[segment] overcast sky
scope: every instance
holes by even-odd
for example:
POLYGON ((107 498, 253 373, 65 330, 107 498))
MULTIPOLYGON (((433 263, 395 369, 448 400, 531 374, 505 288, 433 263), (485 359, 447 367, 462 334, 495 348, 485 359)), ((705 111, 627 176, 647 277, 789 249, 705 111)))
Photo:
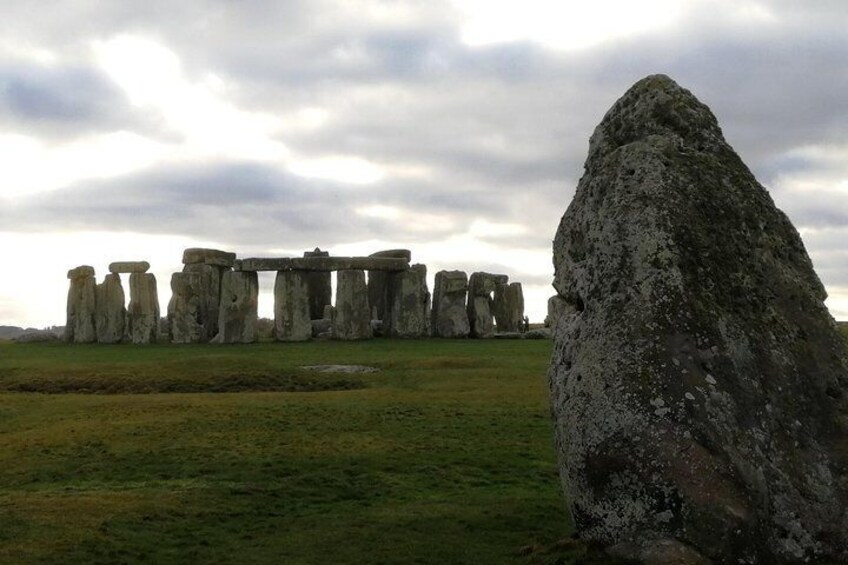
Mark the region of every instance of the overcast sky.
MULTIPOLYGON (((294 256, 318 246, 340 256, 406 246, 433 273, 440 269, 489 270, 524 283, 528 314, 540 322, 552 287, 551 241, 581 174, 591 132, 608 108, 634 81, 652 73, 667 73, 713 109, 729 141, 799 229, 830 296, 828 304, 836 319, 848 319, 848 9, 845 0, 661 0, 576 2, 528 0, 329 1, 305 0, 282 2, 191 0, 12 2, 0 0, 0 291, 0 324, 39 326, 64 323, 68 268, 90 263, 102 279, 111 260, 149 260, 158 279, 163 312, 170 295, 170 273, 179 270, 183 247, 212 246, 247 256, 294 256)), ((271 315, 271 276, 262 277, 261 314, 271 315)))

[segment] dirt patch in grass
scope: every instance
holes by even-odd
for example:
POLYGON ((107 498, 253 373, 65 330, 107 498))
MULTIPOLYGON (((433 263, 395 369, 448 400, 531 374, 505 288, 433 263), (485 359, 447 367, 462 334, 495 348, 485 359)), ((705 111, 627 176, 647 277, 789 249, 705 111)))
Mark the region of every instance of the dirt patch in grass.
POLYGON ((13 392, 53 394, 140 394, 163 393, 222 393, 245 392, 317 392, 361 389, 367 386, 361 380, 351 377, 264 373, 244 373, 186 378, 120 374, 72 374, 40 375, 28 378, 24 371, 7 371, 0 375, 0 392, 13 392))

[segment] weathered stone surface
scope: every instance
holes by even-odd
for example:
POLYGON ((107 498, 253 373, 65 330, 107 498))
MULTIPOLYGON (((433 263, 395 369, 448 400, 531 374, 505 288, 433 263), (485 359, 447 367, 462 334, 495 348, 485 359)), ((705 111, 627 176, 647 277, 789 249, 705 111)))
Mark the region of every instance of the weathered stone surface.
POLYGON ((67 278, 72 280, 80 278, 95 277, 95 271, 93 267, 87 265, 83 265, 75 268, 68 271, 67 278))
POLYGON ((404 259, 407 263, 411 261, 411 251, 407 249, 391 249, 385 250, 378 251, 369 255, 369 257, 380 258, 393 258, 404 259))
POLYGON ((557 320, 564 315, 572 315, 575 308, 564 299, 558 295, 554 295, 548 299, 547 306, 547 315, 544 321, 544 326, 550 328, 555 328, 557 320))
POLYGON ((514 283, 496 285, 493 307, 493 312, 496 322, 498 332, 519 332, 524 330, 524 301, 521 283, 516 282, 514 283))
POLYGON ((202 316, 202 289, 201 274, 193 272, 173 273, 170 283, 172 294, 167 313, 170 342, 183 344, 205 342, 204 335, 204 326, 202 316))
POLYGON ((312 337, 320 339, 323 338, 330 338, 332 335, 332 319, 318 319, 316 320, 311 320, 312 332, 312 337))
POLYGON ((438 271, 435 276, 433 298, 432 321, 432 332, 435 337, 456 338, 463 338, 469 335, 470 328, 466 308, 466 298, 468 287, 468 281, 466 273, 461 271, 438 271))
POLYGON ((150 267, 149 261, 126 261, 124 262, 114 262, 110 263, 109 268, 110 273, 114 274, 129 273, 144 273, 148 271, 150 267))
POLYGON ((236 254, 213 249, 201 248, 190 248, 185 250, 184 249, 183 260, 184 265, 195 264, 204 264, 217 266, 221 267, 232 268, 236 259, 236 254))
POLYGON ((430 305, 431 299, 426 280, 426 266, 421 264, 411 265, 410 270, 389 274, 387 284, 387 308, 382 330, 384 335, 395 338, 418 338, 427 335, 427 319, 430 315, 430 305))
POLYGON ((159 335, 160 311, 158 299, 157 284, 155 276, 149 273, 132 273, 129 278, 130 300, 127 315, 128 337, 133 344, 143 344, 156 343, 159 335))
POLYGON ((365 274, 363 270, 342 270, 337 273, 337 282, 336 303, 333 315, 333 338, 343 340, 352 340, 369 339, 373 336, 371 328, 371 321, 365 274))
MULTIPOLYGON (((322 319, 325 306, 330 305, 332 300, 332 291, 331 274, 328 270, 321 272, 309 272, 305 274, 307 287, 309 296, 309 310, 311 319, 322 319)), ((315 248, 315 250, 304 252, 304 257, 328 257, 330 252, 320 250, 320 248, 315 248)))
POLYGON ((91 343, 96 341, 95 311, 96 307, 96 282, 94 276, 94 269, 89 266, 81 266, 69 271, 68 276, 70 283, 67 301, 67 315, 64 339, 70 343, 91 343))
MULTIPOLYGON (((369 303, 372 309, 372 319, 379 320, 384 320, 386 315, 387 287, 387 282, 390 272, 372 270, 368 272, 368 287, 369 303)), ((374 258, 388 258, 403 259, 408 263, 411 258, 411 251, 403 249, 395 249, 393 250, 385 250, 374 253, 368 256, 374 258)))
POLYGON ((125 295, 119 275, 113 273, 105 276, 104 281, 96 286, 95 301, 95 325, 98 342, 106 344, 120 343, 124 338, 126 331, 127 310, 125 304, 125 295))
POLYGON ((215 265, 199 263, 184 265, 183 273, 191 273, 199 275, 199 286, 197 290, 199 298, 199 307, 200 311, 199 318, 202 327, 200 335, 200 342, 208 342, 216 336, 218 332, 219 308, 221 300, 221 285, 223 274, 229 271, 227 268, 215 265))
POLYGON ((230 271, 223 272, 221 288, 221 301, 219 307, 218 333, 212 341, 216 343, 254 343, 257 339, 258 301, 258 278, 256 272, 230 271))
POLYGON ((318 271, 365 270, 403 271, 409 267, 408 260, 395 258, 345 257, 305 257, 303 258, 248 258, 237 261, 235 266, 236 270, 249 271, 276 271, 295 270, 318 271))
POLYGON ((795 229, 725 140, 712 112, 666 76, 651 76, 637 83, 613 106, 593 134, 583 176, 554 241, 555 289, 575 308, 575 315, 559 317, 549 377, 561 473, 579 536, 610 546, 637 548, 626 555, 643 559, 674 539, 675 551, 724 563, 846 562, 848 549, 848 351, 823 303, 825 293, 795 229))
POLYGON ((308 273, 301 271, 279 271, 276 276, 274 292, 275 338, 279 341, 302 341, 309 340, 312 336, 312 327, 310 315, 310 305, 307 281, 308 273))
POLYGON ((469 278, 469 288, 466 308, 469 321, 471 337, 482 338, 490 337, 494 334, 493 302, 493 294, 498 284, 506 284, 508 280, 508 275, 498 275, 482 272, 474 272, 469 278))

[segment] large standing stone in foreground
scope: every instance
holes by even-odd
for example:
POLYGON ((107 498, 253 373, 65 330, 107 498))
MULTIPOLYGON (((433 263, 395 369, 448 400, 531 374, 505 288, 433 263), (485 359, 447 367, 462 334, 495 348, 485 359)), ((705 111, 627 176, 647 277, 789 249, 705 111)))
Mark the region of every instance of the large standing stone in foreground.
POLYGON ((90 343, 96 341, 95 311, 96 305, 96 285, 93 266, 81 266, 69 271, 67 276, 70 281, 66 312, 67 316, 64 339, 70 343, 90 343))
POLYGON ((579 536, 613 547, 615 553, 655 562, 696 562, 698 553, 719 563, 792 563, 848 560, 848 351, 823 303, 826 295, 795 229, 727 143, 711 111, 666 76, 651 76, 637 83, 610 110, 592 136, 584 175, 559 227, 554 244, 555 287, 576 313, 560 317, 549 377, 561 473, 579 536), (670 561, 674 552, 688 557, 670 561))
POLYGON ((506 284, 508 280, 508 275, 498 275, 482 272, 473 272, 469 278, 468 287, 468 297, 466 309, 470 327, 470 337, 485 338, 491 337, 494 333, 493 302, 493 294, 498 284, 506 284))
POLYGON ((204 342, 203 333, 204 329, 201 304, 202 300, 202 290, 201 277, 200 273, 182 272, 172 274, 171 283, 172 296, 169 302, 167 314, 170 342, 183 344, 204 342))
POLYGON ((184 265, 183 273, 196 274, 199 278, 199 285, 196 289, 199 297, 199 319, 201 323, 200 342, 208 342, 218 334, 219 307, 221 300, 221 285, 224 272, 230 272, 228 268, 212 264, 195 263, 184 265))
POLYGON ((416 338, 423 337, 428 334, 428 319, 430 315, 430 294, 427 286, 426 275, 426 266, 421 264, 411 265, 410 270, 389 274, 387 284, 387 299, 383 330, 385 336, 399 338, 416 338))
POLYGON ((158 340, 160 311, 159 305, 156 279, 154 275, 149 273, 132 273, 129 280, 130 296, 127 318, 128 332, 130 341, 135 344, 145 344, 154 343, 158 340))
POLYGON ((493 305, 493 311, 496 322, 498 332, 518 332, 522 331, 524 322, 524 303, 523 292, 521 283, 516 282, 507 284, 498 284, 495 289, 493 305))
POLYGON ((312 326, 310 312, 310 299, 308 281, 309 273, 302 271, 279 271, 276 276, 274 292, 275 336, 278 341, 302 341, 309 340, 312 336, 312 326))
MULTIPOLYGON (((332 300, 332 293, 331 272, 327 271, 320 271, 316 272, 304 272, 309 298, 309 311, 310 319, 322 319, 325 306, 330 305, 332 300)), ((316 248, 312 251, 305 251, 303 257, 329 257, 329 251, 323 251, 319 248, 316 248)))
POLYGON ((221 299, 219 310, 218 333, 212 341, 216 343, 252 343, 257 341, 258 297, 258 278, 256 272, 240 271, 225 271, 223 275, 221 286, 221 299))
POLYGON ((98 343, 110 344, 119 343, 123 340, 126 332, 126 324, 127 312, 125 304, 125 295, 119 274, 113 273, 105 276, 104 281, 96 286, 96 293, 95 324, 98 343))
POLYGON ((342 270, 337 272, 337 282, 336 303, 333 313, 333 337, 342 340, 353 340, 368 339, 374 336, 371 327, 371 318, 364 270, 342 270))
POLYGON ((456 338, 463 338, 469 335, 470 328, 466 308, 466 298, 468 287, 468 281, 466 273, 461 271, 438 271, 435 276, 433 298, 432 321, 432 332, 435 337, 456 338))
MULTIPOLYGON (((368 281, 368 291, 369 303, 372 309, 372 317, 376 320, 384 320, 386 315, 387 306, 388 280, 392 273, 387 271, 370 270, 367 275, 368 281)), ((373 253, 368 257, 404 259, 408 263, 411 259, 411 254, 410 250, 402 249, 394 249, 390 250, 384 250, 373 253)))

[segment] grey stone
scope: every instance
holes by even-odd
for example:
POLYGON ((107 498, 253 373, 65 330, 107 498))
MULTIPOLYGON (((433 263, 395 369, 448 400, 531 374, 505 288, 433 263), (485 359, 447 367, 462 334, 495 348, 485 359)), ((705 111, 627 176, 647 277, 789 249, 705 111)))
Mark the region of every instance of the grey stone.
POLYGON ((258 299, 258 278, 256 272, 226 271, 223 275, 221 287, 221 301, 219 307, 218 333, 212 341, 216 343, 252 343, 257 341, 258 299))
POLYGON ((432 321, 432 332, 435 337, 456 338, 463 338, 469 335, 470 328, 466 308, 466 298, 468 287, 468 281, 466 273, 461 271, 438 271, 435 276, 433 296, 432 321))
POLYGON ((202 304, 203 286, 201 280, 202 274, 194 272, 172 273, 171 284, 172 296, 167 308, 168 330, 171 342, 184 344, 205 342, 202 304))
POLYGON ((384 250, 378 251, 369 255, 369 257, 380 258, 391 258, 404 259, 408 264, 411 260, 411 251, 407 249, 392 249, 388 250, 384 250))
POLYGON ((395 258, 345 257, 305 257, 303 258, 248 258, 240 260, 235 266, 236 270, 251 271, 276 271, 295 270, 318 271, 365 270, 403 271, 409 267, 408 260, 395 258))
POLYGON ((149 261, 126 261, 124 262, 114 262, 110 263, 109 268, 110 273, 114 274, 129 273, 144 273, 148 271, 150 267, 149 261))
POLYGON ((184 249, 183 260, 184 265, 195 264, 205 264, 228 268, 232 268, 236 259, 236 253, 226 252, 214 249, 200 248, 190 248, 185 250, 184 249))
MULTIPOLYGON (((385 320, 387 307, 388 279, 391 273, 386 271, 369 270, 368 275, 368 288, 369 302, 376 315, 372 314, 372 318, 378 320, 385 320)), ((368 256, 372 258, 383 258, 402 259, 408 263, 411 258, 411 252, 405 249, 382 250, 368 256)))
POLYGON ((312 327, 310 315, 310 305, 307 281, 308 273, 301 271, 279 271, 276 276, 274 292, 275 336, 278 341, 302 341, 309 340, 312 336, 312 327))
POLYGON ((515 282, 513 283, 496 285, 493 307, 493 312, 496 322, 498 332, 521 332, 524 328, 524 301, 521 283, 515 282))
POLYGON ((58 342, 62 340, 54 333, 49 331, 28 331, 12 339, 13 343, 45 343, 58 342))
POLYGON ((337 273, 337 283, 336 302, 333 320, 333 338, 343 340, 353 340, 370 339, 373 335, 371 327, 370 309, 368 303, 368 297, 364 270, 342 270, 337 273))
POLYGON ((466 309, 470 327, 470 337, 483 338, 491 337, 494 332, 493 305, 493 294, 498 284, 506 284, 508 280, 508 275, 499 275, 482 272, 474 272, 469 278, 468 287, 469 285, 468 297, 466 309))
POLYGON ((68 294, 66 314, 67 314, 64 338, 68 343, 91 343, 96 341, 95 311, 96 307, 96 282, 94 276, 94 269, 89 266, 80 266, 68 272, 68 277, 71 281, 68 294))
POLYGON ((83 265, 75 268, 68 271, 67 278, 72 280, 75 279, 81 279, 95 276, 95 271, 93 267, 87 265, 83 265))
POLYGON ((552 330, 550 328, 546 328, 541 328, 531 329, 521 335, 523 335, 525 339, 551 339, 553 336, 552 330))
POLYGON ((312 338, 329 338, 332 334, 332 319, 318 319, 316 320, 311 320, 312 338))
MULTIPOLYGON (((331 304, 332 298, 332 290, 331 273, 327 271, 320 272, 309 272, 305 274, 309 297, 309 310, 311 319, 319 319, 323 318, 324 310, 326 306, 331 304)), ((329 252, 320 250, 320 248, 314 248, 316 250, 304 252, 304 257, 329 257, 329 252)))
POLYGON ((417 338, 427 336, 427 319, 430 314, 430 305, 431 299, 426 280, 426 266, 421 264, 411 265, 410 270, 389 274, 387 284, 387 308, 382 330, 385 336, 395 338, 417 338))
POLYGON ((322 319, 331 320, 332 320, 334 314, 334 307, 330 304, 326 304, 328 305, 325 305, 323 310, 322 319))
POLYGON ((559 318, 549 378, 560 470, 577 532, 582 539, 628 551, 618 555, 640 559, 671 552, 721 563, 848 562, 848 350, 824 304, 825 293, 796 230, 724 139, 713 112, 666 76, 651 76, 635 84, 609 111, 592 136, 583 177, 560 224, 554 243, 555 289, 575 310, 559 318))
POLYGON ((95 303, 95 325, 98 342, 106 344, 120 343, 125 337, 127 314, 125 296, 120 276, 113 273, 105 276, 104 281, 96 286, 95 303))
POLYGON ((557 320, 563 315, 569 315, 573 314, 573 306, 571 305, 564 299, 558 295, 554 295, 548 299, 547 306, 547 315, 544 321, 544 326, 552 328, 556 326, 557 320))
POLYGON ((154 275, 149 273, 132 273, 129 278, 130 300, 127 315, 128 339, 135 344, 143 344, 156 343, 159 337, 160 309, 159 305, 156 279, 154 275))
POLYGON ((199 263, 184 265, 183 273, 191 273, 199 276, 199 287, 197 287, 197 293, 199 297, 199 320, 201 324, 200 342, 208 342, 216 336, 218 332, 219 308, 221 300, 221 285, 223 276, 229 269, 215 265, 199 263))
POLYGON ((375 367, 359 365, 313 365, 311 366, 302 366, 299 368, 322 373, 341 373, 345 374, 370 373, 378 372, 381 370, 375 367))

